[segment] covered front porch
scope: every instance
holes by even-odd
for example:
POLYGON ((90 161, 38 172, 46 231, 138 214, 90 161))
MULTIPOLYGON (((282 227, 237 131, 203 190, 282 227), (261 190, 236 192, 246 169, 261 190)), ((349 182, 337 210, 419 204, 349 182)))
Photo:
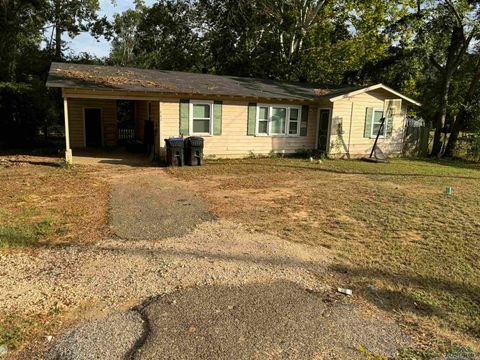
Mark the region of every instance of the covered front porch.
POLYGON ((136 157, 140 155, 155 156, 155 135, 158 131, 159 121, 159 101, 87 97, 72 97, 64 96, 64 114, 66 151, 65 156, 67 162, 72 163, 90 156, 94 159, 103 157, 112 163, 121 158, 132 158, 132 156, 124 156, 130 153, 136 157))

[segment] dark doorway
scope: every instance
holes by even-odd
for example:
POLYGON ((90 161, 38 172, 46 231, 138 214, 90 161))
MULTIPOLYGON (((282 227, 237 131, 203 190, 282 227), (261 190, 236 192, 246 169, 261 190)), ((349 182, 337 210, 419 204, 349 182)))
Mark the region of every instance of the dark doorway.
POLYGON ((319 121, 318 140, 318 150, 322 152, 326 152, 327 151, 328 139, 328 132, 330 120, 330 109, 320 109, 319 121))
POLYGON ((85 139, 87 147, 102 147, 102 132, 101 113, 101 109, 89 108, 91 109, 85 109, 85 139))
POLYGON ((136 133, 135 114, 135 101, 123 100, 118 100, 117 103, 117 118, 118 140, 118 145, 126 145, 133 142, 137 139, 136 133))

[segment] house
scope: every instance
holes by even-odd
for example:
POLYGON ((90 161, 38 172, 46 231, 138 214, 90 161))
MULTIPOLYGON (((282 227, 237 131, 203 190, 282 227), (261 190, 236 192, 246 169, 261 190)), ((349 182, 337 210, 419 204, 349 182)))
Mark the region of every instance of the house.
POLYGON ((61 63, 52 63, 47 83, 48 88, 61 88, 64 101, 66 137, 66 161, 72 161, 72 149, 89 147, 114 146, 127 137, 140 142, 150 141, 157 155, 164 154, 164 138, 195 135, 205 138, 205 155, 213 157, 244 157, 252 152, 256 154, 267 154, 271 152, 292 153, 302 149, 317 149, 331 156, 355 157, 367 154, 371 149, 380 126, 381 119, 385 116, 387 120, 378 144, 386 154, 400 154, 403 146, 407 107, 421 105, 417 102, 382 84, 360 88, 342 88, 324 87, 308 84, 194 73, 61 63), (119 106, 128 107, 131 118, 129 127, 120 126, 119 106))

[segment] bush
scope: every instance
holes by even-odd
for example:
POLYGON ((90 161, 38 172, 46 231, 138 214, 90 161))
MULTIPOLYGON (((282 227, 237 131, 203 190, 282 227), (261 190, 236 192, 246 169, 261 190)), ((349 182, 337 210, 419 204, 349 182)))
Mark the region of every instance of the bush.
POLYGON ((467 160, 480 161, 480 134, 467 134, 458 139, 455 151, 455 157, 460 158, 467 160))
POLYGON ((317 149, 307 149, 301 148, 303 149, 297 149, 294 155, 294 157, 298 158, 307 159, 311 157, 315 159, 323 159, 325 158, 325 154, 324 152, 317 149))

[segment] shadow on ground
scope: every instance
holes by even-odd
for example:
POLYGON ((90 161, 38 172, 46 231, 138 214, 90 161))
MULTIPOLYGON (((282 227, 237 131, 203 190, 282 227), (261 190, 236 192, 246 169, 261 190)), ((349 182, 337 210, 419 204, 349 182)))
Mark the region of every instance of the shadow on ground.
MULTIPOLYGON (((393 273, 375 269, 336 264, 330 269, 353 284, 360 284, 365 283, 366 279, 386 281, 391 284, 395 284, 399 289, 406 288, 428 291, 430 293, 440 292, 454 301, 450 301, 449 306, 464 306, 462 313, 458 309, 455 311, 472 318, 469 326, 461 329, 475 338, 480 338, 480 322, 477 315, 480 308, 480 287, 465 283, 441 279, 431 276, 414 276, 407 274, 393 273)), ((453 309, 443 307, 439 304, 416 297, 406 291, 382 289, 369 290, 365 289, 358 289, 367 296, 364 296, 376 306, 391 313, 408 311, 421 317, 428 318, 434 316, 447 322, 454 328, 459 326, 452 323, 452 314, 447 313, 453 309)))

